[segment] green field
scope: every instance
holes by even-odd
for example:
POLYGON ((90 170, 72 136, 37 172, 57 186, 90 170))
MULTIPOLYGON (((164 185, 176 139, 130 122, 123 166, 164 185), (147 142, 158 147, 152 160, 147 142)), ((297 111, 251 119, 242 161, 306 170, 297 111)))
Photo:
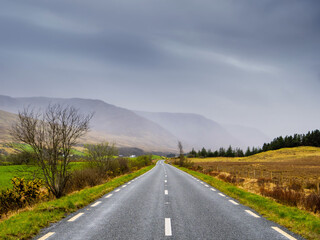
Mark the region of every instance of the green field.
MULTIPOLYGON (((35 166, 19 165, 11 165, 7 166, 0 166, 0 190, 3 190, 12 187, 11 183, 11 179, 14 177, 23 177, 28 179, 32 179, 34 174, 37 173, 41 178, 41 172, 39 168, 35 166), (34 173, 29 173, 30 171, 34 173)), ((84 166, 85 162, 71 162, 70 165, 71 169, 78 169, 84 166)))

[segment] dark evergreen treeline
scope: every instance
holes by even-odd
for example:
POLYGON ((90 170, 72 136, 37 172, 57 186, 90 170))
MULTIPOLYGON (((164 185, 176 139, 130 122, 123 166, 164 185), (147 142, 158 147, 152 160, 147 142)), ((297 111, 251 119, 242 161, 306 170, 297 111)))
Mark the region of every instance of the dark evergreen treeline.
POLYGON ((230 145, 228 149, 222 148, 213 152, 211 149, 205 150, 207 149, 203 148, 197 152, 193 149, 188 155, 190 157, 241 157, 253 155, 262 152, 284 148, 296 147, 301 146, 309 146, 320 147, 320 130, 315 130, 310 132, 310 131, 306 134, 295 134, 292 136, 287 136, 283 137, 281 136, 274 139, 269 143, 265 143, 262 148, 251 147, 253 148, 248 147, 244 153, 242 149, 238 148, 233 149, 230 145))

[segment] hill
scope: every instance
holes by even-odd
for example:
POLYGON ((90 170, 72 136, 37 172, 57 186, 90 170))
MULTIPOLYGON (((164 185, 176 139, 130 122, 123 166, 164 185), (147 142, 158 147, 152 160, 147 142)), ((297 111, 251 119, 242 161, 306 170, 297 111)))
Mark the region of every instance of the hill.
POLYGON ((65 105, 71 105, 79 109, 82 113, 86 114, 94 112, 94 116, 91 123, 92 129, 85 139, 81 140, 84 142, 97 142, 104 141, 115 142, 120 147, 137 147, 147 151, 176 151, 176 147, 177 141, 176 137, 155 123, 138 115, 131 111, 126 109, 117 107, 99 100, 94 100, 74 98, 69 99, 37 97, 27 98, 13 98, 5 96, 0 96, 0 109, 10 112, 16 113, 25 107, 30 106, 36 110, 39 109, 44 109, 48 104, 57 103, 65 105))
POLYGON ((156 113, 136 111, 137 114, 150 120, 158 124, 172 133, 189 146, 200 149, 201 147, 210 148, 228 147, 230 144, 234 146, 240 146, 244 144, 234 137, 224 128, 218 123, 214 121, 197 114, 179 113, 156 113))
POLYGON ((312 159, 312 161, 317 160, 320 164, 320 148, 316 147, 302 146, 304 147, 287 148, 283 148, 278 150, 274 150, 260 153, 250 156, 246 157, 239 157, 231 158, 227 157, 205 158, 190 158, 194 162, 258 162, 256 163, 263 162, 272 162, 276 163, 283 162, 294 162, 301 161, 301 163, 305 162, 312 159))

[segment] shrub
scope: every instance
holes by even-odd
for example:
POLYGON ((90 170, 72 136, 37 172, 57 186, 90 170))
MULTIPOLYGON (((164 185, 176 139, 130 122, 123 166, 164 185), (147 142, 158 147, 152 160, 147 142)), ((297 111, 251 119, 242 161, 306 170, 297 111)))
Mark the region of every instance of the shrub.
POLYGON ((305 205, 306 209, 315 213, 319 212, 320 210, 320 194, 312 193, 308 195, 305 199, 305 205))
POLYGON ((88 186, 94 186, 99 184, 102 183, 103 177, 101 174, 101 170, 95 167, 90 167, 92 168, 87 168, 75 170, 72 173, 71 178, 66 188, 66 192, 69 193, 75 191, 80 190, 88 186))
POLYGON ((3 190, 0 194, 0 217, 5 214, 6 214, 10 211, 18 209, 24 207, 40 200, 41 196, 41 192, 40 189, 42 185, 42 181, 40 180, 25 181, 23 178, 13 178, 12 180, 13 188, 11 189, 3 190))
POLYGON ((300 192, 297 192, 293 190, 277 186, 271 190, 268 190, 262 187, 260 190, 261 194, 265 196, 271 197, 279 201, 288 205, 294 206, 298 206, 299 204, 303 204, 304 200, 304 194, 300 192))

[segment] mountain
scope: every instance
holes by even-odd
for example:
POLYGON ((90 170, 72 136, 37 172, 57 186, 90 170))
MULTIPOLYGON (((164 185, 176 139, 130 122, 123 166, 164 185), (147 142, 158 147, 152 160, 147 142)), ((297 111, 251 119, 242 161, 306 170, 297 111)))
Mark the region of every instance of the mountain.
POLYGON ((17 115, 15 114, 10 113, 5 111, 0 110, 0 139, 3 141, 10 141, 11 137, 10 136, 10 129, 12 125, 17 119, 17 115))
POLYGON ((178 137, 179 140, 187 146, 187 148, 194 147, 195 149, 199 149, 203 147, 212 149, 216 149, 220 147, 228 147, 229 145, 242 147, 243 143, 232 135, 222 126, 218 123, 212 120, 206 118, 200 115, 195 114, 179 113, 156 113, 136 111, 135 113, 152 121, 158 124, 173 134, 178 137))
POLYGON ((60 98, 33 97, 25 98, 14 98, 0 95, 0 114, 0 141, 8 139, 9 135, 8 129, 9 125, 16 117, 14 114, 28 106, 36 110, 45 109, 49 104, 58 103, 65 106, 69 105, 78 108, 81 113, 87 114, 93 112, 94 116, 91 122, 91 130, 82 141, 82 143, 95 143, 104 141, 113 142, 119 147, 139 148, 147 152, 177 152, 177 140, 181 141, 186 152, 192 148, 199 149, 203 147, 212 149, 212 150, 231 145, 234 147, 240 147, 244 149, 248 146, 260 146, 269 140, 264 134, 255 129, 241 126, 228 125, 224 126, 214 121, 197 114, 179 113, 157 113, 134 111, 112 105, 99 100, 75 98, 66 99, 60 98))
POLYGON ((56 98, 35 97, 25 98, 14 98, 0 95, 0 109, 13 113, 17 113, 25 107, 30 106, 36 110, 43 109, 49 104, 58 103, 66 106, 69 105, 78 108, 80 112, 86 114, 94 112, 94 116, 91 122, 92 131, 89 133, 83 141, 92 142, 98 142, 102 141, 115 142, 120 147, 136 147, 141 148, 146 151, 176 151, 177 139, 175 136, 157 124, 136 114, 132 111, 111 105, 99 100, 95 100, 75 98, 68 99, 56 98))

